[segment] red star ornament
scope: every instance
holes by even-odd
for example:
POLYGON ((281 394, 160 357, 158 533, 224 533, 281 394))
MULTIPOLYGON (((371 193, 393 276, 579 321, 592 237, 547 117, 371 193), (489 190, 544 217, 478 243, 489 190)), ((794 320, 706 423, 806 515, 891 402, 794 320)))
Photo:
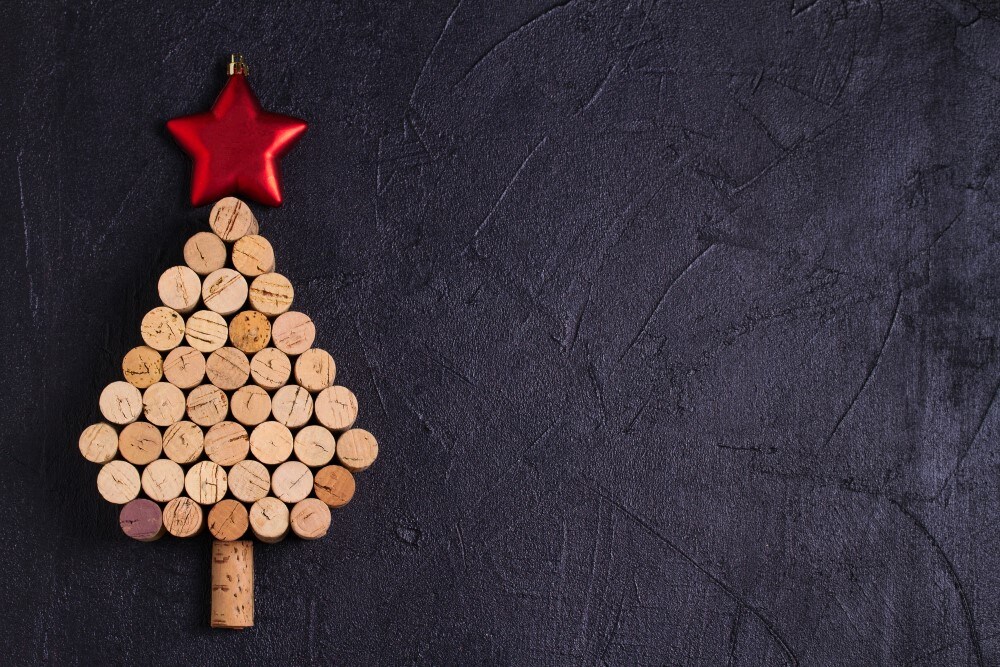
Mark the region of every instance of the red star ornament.
POLYGON ((230 195, 243 195, 265 205, 280 206, 283 200, 278 160, 287 153, 307 129, 307 122, 296 118, 264 111, 246 80, 245 73, 236 72, 231 75, 210 111, 171 119, 166 124, 168 130, 181 147, 193 160, 191 202, 196 208, 230 195))

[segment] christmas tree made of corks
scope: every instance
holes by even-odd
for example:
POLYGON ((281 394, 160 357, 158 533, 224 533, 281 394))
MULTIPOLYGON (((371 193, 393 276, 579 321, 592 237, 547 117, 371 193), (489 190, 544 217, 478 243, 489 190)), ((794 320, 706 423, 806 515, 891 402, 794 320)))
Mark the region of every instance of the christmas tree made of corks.
POLYGON ((139 327, 144 344, 128 351, 121 365, 124 378, 105 387, 98 403, 104 420, 84 429, 78 444, 85 459, 101 465, 96 484, 101 497, 121 507, 120 525, 125 535, 140 541, 154 541, 166 533, 181 538, 197 535, 206 525, 213 538, 212 627, 242 628, 253 624, 252 542, 240 539, 249 532, 262 542, 278 542, 290 532, 305 540, 325 536, 331 523, 331 509, 345 506, 356 491, 354 475, 368 468, 378 455, 378 441, 367 431, 353 427, 359 410, 355 396, 348 388, 334 384, 337 364, 328 352, 314 347, 315 327, 308 315, 292 310, 293 286, 276 271, 272 246, 259 232, 258 222, 246 203, 229 196, 212 207, 208 231, 195 234, 184 246, 185 265, 168 268, 158 280, 158 293, 163 305, 148 311, 139 327))

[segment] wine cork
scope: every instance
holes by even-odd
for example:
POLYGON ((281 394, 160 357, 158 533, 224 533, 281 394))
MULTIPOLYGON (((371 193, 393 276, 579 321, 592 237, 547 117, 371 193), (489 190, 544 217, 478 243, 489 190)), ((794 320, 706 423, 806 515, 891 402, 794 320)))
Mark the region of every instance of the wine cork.
POLYGON ((222 268, 210 274, 205 278, 202 288, 202 298, 206 307, 213 311, 225 316, 237 312, 246 302, 248 294, 248 286, 244 277, 232 269, 222 268))
POLYGON ((185 482, 185 474, 180 465, 169 459, 157 459, 146 466, 141 475, 141 482, 142 490, 153 500, 159 502, 167 502, 180 496, 184 490, 185 482))
POLYGON ((331 521, 331 512, 328 506, 316 498, 307 498, 296 503, 290 514, 290 527, 297 536, 303 539, 317 539, 323 537, 328 532, 331 521))
POLYGON ((267 421, 255 427, 250 436, 250 449, 256 459, 267 465, 277 465, 287 460, 293 449, 293 438, 291 432, 286 426, 274 421, 267 421))
POLYGON ((136 498, 123 506, 119 516, 119 525, 126 536, 141 542, 150 542, 159 539, 165 532, 161 510, 158 504, 148 499, 136 498))
POLYGON ((272 398, 272 414, 276 421, 290 428, 298 428, 308 423, 313 413, 313 399, 307 390, 296 385, 286 385, 275 392, 272 398))
POLYGON ((286 312, 291 306, 294 295, 294 290, 289 280, 280 274, 272 272, 257 276, 251 283, 248 296, 251 306, 256 310, 269 316, 274 317, 286 312))
POLYGON ((274 543, 284 539, 289 529, 289 510, 283 502, 273 496, 268 496, 257 501, 253 504, 249 513, 250 526, 255 536, 263 542, 274 543))
POLYGON ((162 352, 168 351, 180 345, 184 338, 185 332, 185 322, 181 315, 171 308, 162 306, 153 309, 144 316, 140 328, 142 338, 149 347, 162 352))
POLYGON ((262 236, 254 234, 241 237, 235 242, 232 253, 232 261, 235 268, 245 276, 254 277, 273 271, 275 267, 275 256, 271 244, 262 236))
POLYGON ((333 434, 325 426, 311 425, 303 428, 295 434, 293 447, 296 457, 308 466, 313 467, 319 467, 327 465, 332 459, 335 453, 336 442, 333 434))
POLYGON ((200 232, 191 237, 184 246, 184 259, 186 264, 199 275, 207 275, 225 266, 227 255, 225 243, 216 234, 209 232, 200 232))
POLYGON ((206 376, 211 383, 223 390, 231 391, 243 386, 250 378, 250 362, 245 354, 234 347, 224 347, 211 353, 206 362, 206 376))
POLYGON ((341 386, 334 386, 323 390, 318 394, 314 402, 314 411, 318 422, 327 428, 336 431, 346 430, 354 424, 358 414, 358 404, 355 396, 348 388, 341 386))
POLYGON ((234 316, 229 325, 229 338, 234 347, 249 355, 254 354, 265 348, 270 341, 271 335, 271 323, 264 314, 257 311, 243 311, 234 316))
POLYGON ((209 353, 224 346, 228 337, 228 324, 222 315, 209 310, 196 311, 189 317, 186 324, 186 339, 189 346, 203 353, 209 353))
POLYGON ((152 385, 143 392, 144 417, 150 422, 159 426, 167 426, 183 419, 185 410, 185 397, 181 389, 167 382, 160 382, 152 385))
POLYGON ((204 435, 202 429, 197 425, 189 421, 180 421, 167 427, 163 436, 163 453, 170 459, 180 464, 187 464, 192 463, 201 457, 203 450, 204 435))
POLYGON ((240 462, 233 466, 229 472, 227 482, 230 493, 236 498, 244 502, 252 503, 266 496, 270 489, 270 475, 267 468, 258 461, 248 459, 240 462))
POLYGON ((253 626, 254 618, 254 585, 252 540, 231 541, 214 541, 212 551, 212 579, 211 628, 242 629, 253 626))
POLYGON ((195 501, 190 498, 182 496, 169 501, 163 509, 163 520, 166 531, 176 537, 184 538, 191 537, 199 533, 203 526, 204 518, 203 510, 195 501))
POLYGON ((272 340, 275 347, 291 356, 302 354, 312 346, 316 334, 315 326, 310 318, 303 313, 295 311, 289 311, 277 317, 272 326, 272 340))
POLYGON ((249 526, 249 520, 248 511, 244 505, 237 500, 229 499, 224 499, 212 507, 208 515, 208 528, 215 539, 223 541, 231 541, 240 539, 246 532, 249 526))
POLYGON ((210 460, 221 466, 229 467, 247 458, 249 451, 249 436, 245 428, 236 422, 224 421, 210 427, 205 435, 204 450, 210 460))
POLYGON ((84 458, 94 463, 103 464, 109 462, 116 456, 118 448, 118 432, 109 424, 101 422, 89 426, 83 431, 79 439, 79 448, 84 458))
POLYGON ((123 359, 122 369, 125 380, 140 389, 144 389, 157 382, 163 377, 163 360, 159 352, 148 346, 139 346, 130 350, 123 359))
POLYGON ((230 410, 234 419, 245 426, 255 426, 267 420, 271 412, 271 399, 267 392, 259 386, 253 385, 247 385, 236 390, 230 399, 230 410))
POLYGON ((205 427, 211 426, 224 420, 228 413, 228 398, 222 390, 212 385, 206 384, 192 389, 187 398, 187 413, 190 420, 196 424, 205 427))
POLYGON ((339 462, 346 468, 353 473, 364 471, 374 462, 378 454, 378 443, 372 434, 362 429, 351 429, 342 434, 337 441, 336 455, 339 462))
POLYGON ((302 353, 296 360, 294 370, 297 383, 311 392, 315 393, 327 388, 333 384, 336 374, 336 365, 332 356, 324 350, 316 348, 311 348, 302 353))
POLYGON ((314 492, 316 497, 332 508, 338 508, 347 504, 352 498, 356 489, 356 482, 350 471, 340 465, 331 465, 323 468, 315 473, 314 484, 314 492))
POLYGON ((138 388, 124 381, 117 381, 111 383, 103 390, 99 399, 99 408, 105 419, 113 424, 122 425, 135 421, 142 413, 143 406, 141 393, 138 388))
POLYGON ((313 475, 307 466, 301 462, 292 460, 283 463, 277 467, 271 477, 271 490, 276 497, 286 503, 293 504, 307 497, 313 489, 313 475))
MULTIPOLYGON (((163 374, 167 381, 184 390, 190 389, 202 383, 205 375, 206 360, 203 353, 191 347, 181 346, 170 351, 163 363, 163 374)), ((186 333, 191 334, 190 328, 186 333)))
POLYGON ((121 460, 114 460, 102 466, 98 475, 97 482, 98 491, 103 498, 112 504, 125 504, 137 497, 141 487, 139 472, 132 464, 121 460))
POLYGON ((268 390, 275 390, 285 385, 291 374, 291 361, 285 353, 273 347, 263 349, 255 354, 251 361, 251 374, 254 381, 260 386, 268 390))
POLYGON ((166 270, 160 277, 158 281, 158 294, 163 304, 179 313, 184 314, 193 311, 198 304, 201 294, 201 281, 196 272, 187 266, 175 266, 166 270))
POLYGON ((200 461, 192 466, 187 472, 185 479, 185 490, 189 497, 200 504, 209 505, 217 503, 225 496, 227 489, 227 475, 224 469, 212 461, 200 461))
POLYGON ((123 459, 135 465, 143 466, 159 458, 162 452, 162 436, 160 430, 152 424, 147 422, 138 421, 125 426, 119 434, 118 447, 123 459))
POLYGON ((225 197, 217 202, 213 207, 209 217, 209 225, 218 236, 225 241, 233 242, 249 234, 257 234, 259 230, 258 222, 249 207, 242 201, 234 197, 225 197))

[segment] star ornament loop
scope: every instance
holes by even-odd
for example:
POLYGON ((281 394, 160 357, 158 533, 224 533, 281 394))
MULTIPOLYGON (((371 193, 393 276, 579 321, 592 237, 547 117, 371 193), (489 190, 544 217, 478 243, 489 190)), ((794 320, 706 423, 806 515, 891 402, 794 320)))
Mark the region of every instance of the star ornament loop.
POLYGON ((302 136, 307 128, 307 123, 300 119, 265 111, 247 82, 245 68, 232 73, 210 111, 171 119, 165 126, 193 163, 191 202, 196 208, 230 195, 241 195, 269 206, 280 206, 283 200, 278 162, 302 136))

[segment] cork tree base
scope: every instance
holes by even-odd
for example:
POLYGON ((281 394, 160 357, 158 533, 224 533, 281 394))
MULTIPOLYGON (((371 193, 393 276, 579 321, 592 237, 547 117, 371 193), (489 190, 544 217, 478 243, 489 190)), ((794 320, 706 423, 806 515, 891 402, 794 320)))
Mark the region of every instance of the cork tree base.
POLYGON ((245 540, 227 542, 215 540, 212 547, 211 596, 211 628, 241 629, 253 626, 254 610, 253 542, 245 540))

